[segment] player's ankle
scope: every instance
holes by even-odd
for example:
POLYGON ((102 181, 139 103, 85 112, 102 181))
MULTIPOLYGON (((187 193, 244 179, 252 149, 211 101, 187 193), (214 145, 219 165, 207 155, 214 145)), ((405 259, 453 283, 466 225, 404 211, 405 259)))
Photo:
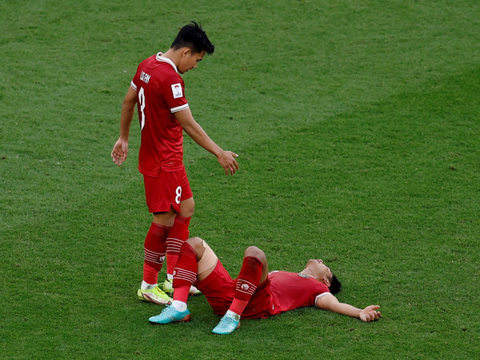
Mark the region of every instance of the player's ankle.
POLYGON ((233 311, 229 310, 227 310, 226 315, 231 315, 232 317, 237 318, 237 317, 240 318, 241 316, 241 314, 239 314, 233 311))
POLYGON ((176 300, 173 300, 172 304, 170 305, 173 307, 178 311, 181 312, 183 312, 187 310, 187 304, 184 302, 176 300))
POLYGON ((156 284, 150 284, 146 282, 143 280, 141 284, 141 290, 150 290, 156 287, 158 285, 156 284))

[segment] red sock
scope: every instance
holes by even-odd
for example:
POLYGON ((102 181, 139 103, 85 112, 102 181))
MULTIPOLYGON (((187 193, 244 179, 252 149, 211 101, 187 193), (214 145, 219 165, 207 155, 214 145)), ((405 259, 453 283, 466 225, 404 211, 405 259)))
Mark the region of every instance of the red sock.
POLYGON ((257 257, 248 256, 244 258, 241 270, 236 282, 235 298, 230 306, 229 310, 241 315, 256 290, 262 276, 263 264, 257 257))
POLYGON ((248 305, 249 301, 240 300, 236 298, 234 298, 229 308, 229 310, 239 315, 241 315, 246 307, 248 305))
POLYGON ((144 248, 144 261, 143 280, 149 284, 157 284, 158 280, 158 273, 161 269, 165 258, 166 246, 166 240, 168 232, 171 228, 154 223, 152 223, 145 239, 144 248))
POLYGON ((167 238, 167 274, 173 274, 174 269, 177 262, 180 254, 180 250, 183 244, 189 237, 189 233, 188 229, 191 218, 181 217, 183 216, 176 215, 173 227, 171 228, 167 238))
POLYGON ((195 251, 189 243, 184 242, 181 251, 177 264, 174 270, 174 277, 173 284, 174 290, 173 299, 187 303, 190 288, 196 280, 198 267, 197 259, 195 251))

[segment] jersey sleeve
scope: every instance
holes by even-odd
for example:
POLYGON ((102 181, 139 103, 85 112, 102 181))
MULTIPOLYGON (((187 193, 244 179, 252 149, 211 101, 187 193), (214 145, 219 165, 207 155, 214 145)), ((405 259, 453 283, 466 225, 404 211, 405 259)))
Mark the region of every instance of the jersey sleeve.
POLYGON ((141 70, 140 69, 140 68, 143 63, 143 61, 137 68, 136 74, 135 75, 131 81, 130 86, 136 91, 138 91, 138 87, 137 89, 139 83, 141 70))
POLYGON ((171 113, 175 113, 189 108, 188 102, 185 97, 184 85, 183 81, 180 76, 171 76, 162 82, 160 91, 164 100, 168 106, 171 113))
POLYGON ((317 299, 321 298, 322 297, 327 294, 330 294, 330 291, 328 290, 326 291, 321 293, 316 296, 315 295, 314 302, 315 307, 317 306, 316 303, 317 303, 317 299))
POLYGON ((131 87, 136 91, 137 91, 137 86, 134 81, 133 79, 130 84, 131 87))

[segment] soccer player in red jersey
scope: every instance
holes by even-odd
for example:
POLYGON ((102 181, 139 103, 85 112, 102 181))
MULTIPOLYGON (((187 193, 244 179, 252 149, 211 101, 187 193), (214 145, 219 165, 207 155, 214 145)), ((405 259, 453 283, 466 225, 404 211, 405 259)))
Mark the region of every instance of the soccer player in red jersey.
POLYGON ((235 173, 239 166, 235 159, 238 155, 230 151, 225 151, 214 142, 194 119, 185 96, 184 83, 180 75, 196 68, 206 53, 213 54, 214 47, 201 27, 193 21, 181 29, 170 48, 165 54, 159 53, 148 58, 141 62, 127 92, 122 105, 120 124, 120 136, 113 148, 111 155, 114 162, 119 166, 127 159, 129 132, 136 104, 141 130, 141 144, 139 152, 139 171, 143 174, 147 206, 153 216, 153 220, 145 240, 144 248, 145 254, 142 284, 137 294, 140 299, 160 304, 170 303, 171 299, 158 285, 158 275, 166 256, 167 264, 167 279, 164 284, 164 290, 174 292, 171 283, 173 271, 183 243, 189 236, 188 226, 194 211, 194 201, 183 162, 183 130, 187 133, 195 142, 216 156, 226 175, 235 173))
POLYGON ((319 259, 310 259, 300 273, 280 271, 269 272, 266 256, 262 250, 253 246, 246 249, 242 267, 236 280, 232 279, 213 251, 204 240, 197 237, 187 240, 182 246, 181 254, 175 267, 173 302, 158 315, 148 319, 153 324, 164 324, 189 321, 191 317, 187 304, 190 286, 194 284, 204 294, 213 310, 218 315, 223 316, 219 323, 212 331, 216 334, 230 334, 240 326, 240 318, 264 318, 302 307, 311 306, 358 318, 366 323, 381 318, 378 305, 373 305, 360 309, 345 303, 340 303, 334 295, 341 290, 341 284, 329 268, 319 259))

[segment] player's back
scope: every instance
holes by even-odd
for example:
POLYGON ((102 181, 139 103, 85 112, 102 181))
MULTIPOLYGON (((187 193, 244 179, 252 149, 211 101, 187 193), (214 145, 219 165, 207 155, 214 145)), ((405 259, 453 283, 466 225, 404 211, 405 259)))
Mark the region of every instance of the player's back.
POLYGON ((137 72, 132 82, 136 85, 138 96, 138 111, 142 137, 139 159, 139 169, 144 175, 156 176, 160 168, 175 170, 182 166, 183 154, 183 131, 174 114, 175 109, 188 108, 188 103, 183 94, 183 82, 172 61, 157 54, 145 59, 138 67, 137 72))

